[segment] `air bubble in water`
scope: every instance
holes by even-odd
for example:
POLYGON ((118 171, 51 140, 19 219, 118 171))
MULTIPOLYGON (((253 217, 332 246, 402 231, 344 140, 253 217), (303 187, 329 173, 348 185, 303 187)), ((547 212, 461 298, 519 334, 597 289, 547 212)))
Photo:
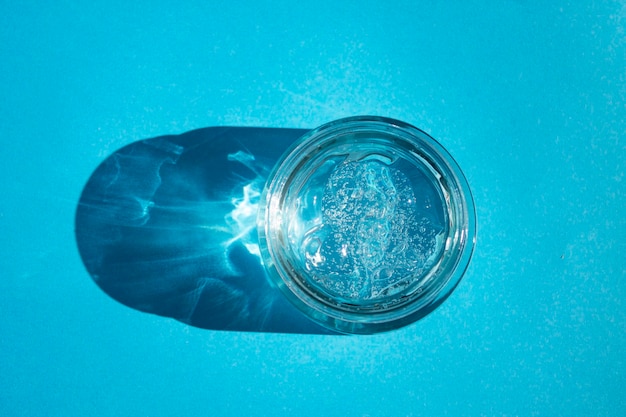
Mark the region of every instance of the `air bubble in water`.
POLYGON ((337 166, 328 179, 323 192, 322 203, 322 226, 308 232, 303 244, 306 266, 311 273, 315 282, 331 294, 354 300, 370 300, 397 293, 413 283, 427 267, 437 248, 437 230, 426 217, 417 212, 415 193, 410 180, 404 173, 393 167, 376 160, 343 162, 337 166))

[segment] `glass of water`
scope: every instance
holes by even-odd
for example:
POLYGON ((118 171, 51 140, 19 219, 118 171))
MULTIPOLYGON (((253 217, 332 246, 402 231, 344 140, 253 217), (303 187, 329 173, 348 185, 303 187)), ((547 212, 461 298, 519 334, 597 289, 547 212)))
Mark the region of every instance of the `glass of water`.
POLYGON ((382 117, 360 116, 334 121, 307 133, 288 149, 269 175, 259 205, 258 223, 259 245, 264 265, 271 280, 293 304, 311 319, 328 328, 343 333, 368 334, 395 329, 420 319, 440 305, 456 287, 468 266, 475 243, 476 231, 475 210, 469 186, 461 170, 448 152, 436 141, 424 132, 403 122, 382 117))

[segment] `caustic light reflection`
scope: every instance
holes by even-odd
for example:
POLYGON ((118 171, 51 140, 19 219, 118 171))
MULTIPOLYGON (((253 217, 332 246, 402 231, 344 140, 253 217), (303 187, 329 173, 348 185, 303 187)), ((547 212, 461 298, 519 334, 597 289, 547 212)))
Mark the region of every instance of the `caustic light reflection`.
POLYGON ((226 215, 225 220, 226 224, 230 226, 233 237, 224 243, 228 246, 237 242, 243 244, 250 254, 256 255, 260 259, 260 253, 256 230, 256 220, 259 201, 269 167, 265 167, 257 163, 253 155, 243 151, 238 151, 227 156, 228 161, 238 162, 249 169, 257 176, 242 187, 241 194, 230 199, 234 207, 232 211, 226 215))
POLYGON ((111 297, 137 310, 174 318, 190 325, 210 329, 312 333, 329 333, 300 314, 270 285, 261 264, 256 229, 256 216, 261 191, 269 168, 289 144, 304 133, 300 129, 206 128, 177 136, 166 136, 136 142, 115 152, 96 169, 84 188, 76 212, 76 239, 83 262, 97 285, 111 297))

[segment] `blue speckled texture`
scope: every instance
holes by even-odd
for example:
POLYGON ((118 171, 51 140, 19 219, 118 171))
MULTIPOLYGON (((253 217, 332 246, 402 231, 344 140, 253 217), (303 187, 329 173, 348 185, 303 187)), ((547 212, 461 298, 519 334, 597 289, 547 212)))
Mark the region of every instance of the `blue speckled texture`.
POLYGON ((582 2, 413 2, 261 1, 251 2, 50 2, 4 2, 0 8, 0 196, 0 414, 10 416, 174 416, 178 415, 251 416, 623 416, 626 412, 626 243, 626 5, 623 1, 582 2), (474 258, 463 282, 442 307, 417 324, 395 332, 369 337, 306 336, 205 331, 130 309, 110 299, 93 284, 79 258, 72 229, 76 204, 89 173, 110 153, 135 140, 215 125, 311 128, 341 117, 373 113, 403 120, 429 132, 453 154, 465 172, 475 194, 480 234, 474 258))

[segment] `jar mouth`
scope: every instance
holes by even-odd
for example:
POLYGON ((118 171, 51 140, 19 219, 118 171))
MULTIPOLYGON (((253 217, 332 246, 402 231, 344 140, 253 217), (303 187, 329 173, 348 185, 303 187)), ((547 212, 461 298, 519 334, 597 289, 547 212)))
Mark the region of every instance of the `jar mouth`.
POLYGON ((469 263, 475 242, 476 226, 474 205, 468 183, 453 158, 439 143, 424 132, 403 122, 382 117, 358 116, 335 121, 308 132, 286 151, 270 173, 261 197, 257 222, 262 259, 269 277, 293 304, 313 320, 335 331, 365 334, 395 329, 422 318, 447 298, 459 282, 469 263))

